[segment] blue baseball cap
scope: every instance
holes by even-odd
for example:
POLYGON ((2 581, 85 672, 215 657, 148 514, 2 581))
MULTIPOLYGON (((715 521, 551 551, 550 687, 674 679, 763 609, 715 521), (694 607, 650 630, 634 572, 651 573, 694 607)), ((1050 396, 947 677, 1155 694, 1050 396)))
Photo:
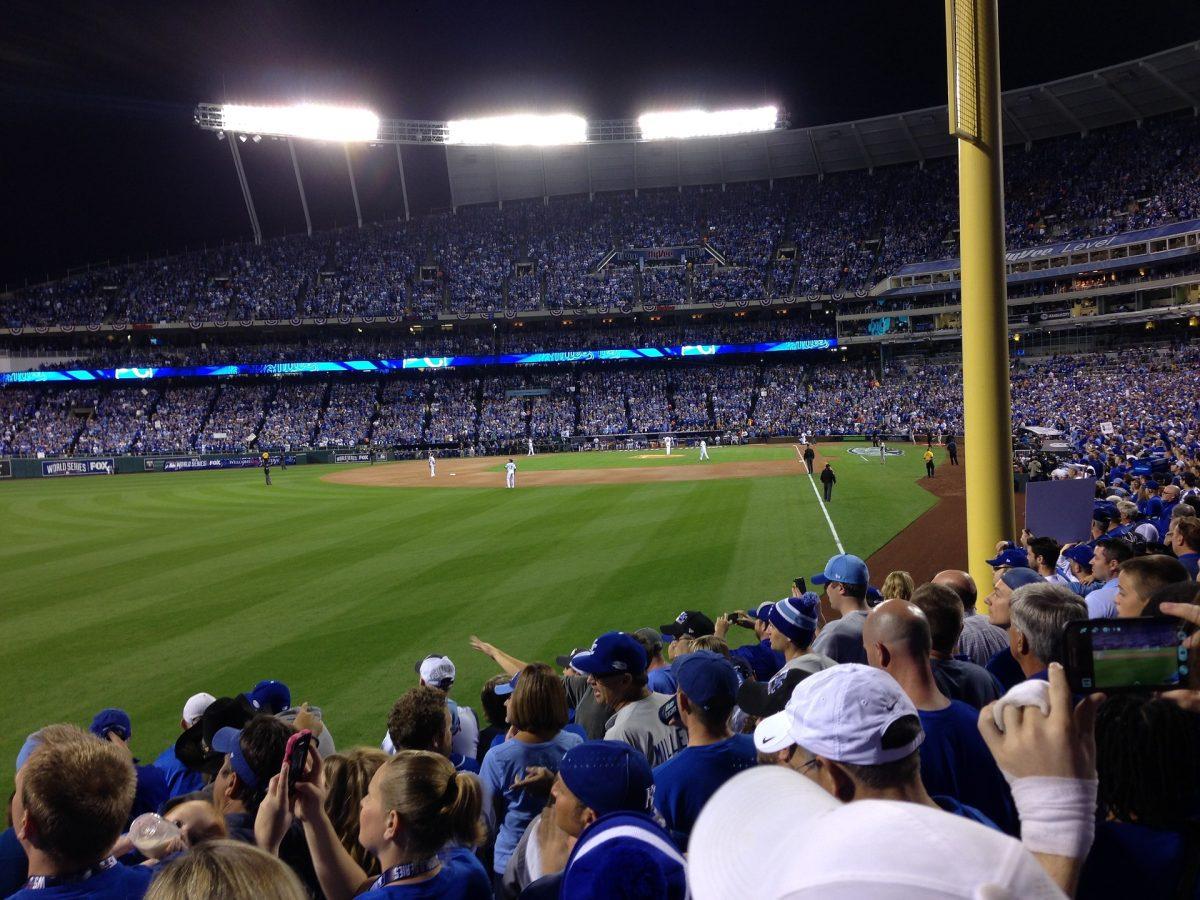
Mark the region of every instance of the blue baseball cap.
POLYGON ((237 729, 227 726, 221 728, 214 734, 212 742, 212 749, 220 753, 229 755, 231 766, 240 779, 253 791, 258 792, 260 785, 259 778, 246 759, 241 744, 242 729, 237 729))
POLYGON ((748 617, 765 623, 769 621, 769 615, 770 609, 774 607, 775 601, 765 601, 747 612, 748 617))
POLYGON ((511 679, 507 682, 496 685, 493 689, 493 693, 497 696, 507 696, 513 694, 517 685, 519 677, 519 673, 513 675, 511 679))
POLYGON ((713 651, 699 650, 678 657, 672 662, 671 669, 676 679, 677 686, 688 698, 692 704, 707 711, 715 706, 732 707, 736 700, 739 682, 735 667, 722 655, 713 651))
POLYGON ((1078 544, 1062 552, 1063 557, 1082 566, 1090 566, 1091 560, 1094 554, 1094 548, 1087 544, 1078 544))
POLYGON ((631 812, 648 813, 652 807, 654 779, 649 762, 641 752, 623 741, 601 740, 589 740, 577 745, 564 754, 559 764, 559 774, 567 788, 587 807, 592 809, 600 816, 615 812, 631 812))
POLYGON ((786 598, 773 605, 768 614, 770 625, 794 643, 805 645, 811 640, 817 628, 820 600, 817 594, 810 591, 797 598, 786 598))
POLYGON ((130 717, 124 710, 117 708, 106 708, 97 713, 89 728, 90 732, 100 738, 106 740, 109 733, 116 733, 121 740, 128 741, 132 734, 132 727, 130 717))
POLYGON ((988 565, 994 568, 1028 568, 1029 563, 1027 554, 1024 549, 1013 547, 1009 547, 1001 552, 999 555, 986 561, 988 565))
POLYGON ((274 680, 263 680, 257 684, 248 696, 251 703, 255 709, 273 714, 277 714, 291 707, 291 695, 288 686, 282 682, 274 680))
POLYGON ((597 638, 591 648, 572 657, 571 667, 577 671, 587 674, 602 676, 621 674, 644 674, 648 663, 646 653, 640 642, 631 635, 623 632, 613 631, 604 634, 597 638))
POLYGON ((1014 567, 1008 569, 1000 575, 1000 580, 1006 584, 1009 588, 1015 590, 1028 584, 1045 583, 1045 578, 1034 570, 1026 567, 1014 567))
POLYGON ((692 896, 688 888, 685 859, 672 842, 672 837, 647 814, 617 813, 597 820, 581 834, 563 870, 560 896, 578 900, 609 900, 615 896, 630 900, 686 900, 692 896), (614 887, 614 878, 621 880, 619 888, 614 887))
POLYGON ((859 557, 849 554, 841 554, 830 558, 823 572, 812 577, 811 581, 815 584, 821 585, 835 582, 847 584, 866 585, 869 581, 869 573, 865 562, 859 557))

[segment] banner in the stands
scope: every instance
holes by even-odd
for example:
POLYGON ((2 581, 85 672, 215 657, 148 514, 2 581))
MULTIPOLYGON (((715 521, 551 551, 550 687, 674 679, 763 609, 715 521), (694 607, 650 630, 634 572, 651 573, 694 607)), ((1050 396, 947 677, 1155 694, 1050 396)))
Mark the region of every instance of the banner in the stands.
POLYGON ((261 363, 178 367, 134 367, 0 373, 0 383, 70 383, 108 381, 140 381, 169 378, 219 378, 237 376, 295 375, 339 373, 375 373, 402 370, 446 369, 468 367, 574 363, 585 361, 605 361, 827 350, 837 346, 837 339, 811 339, 747 344, 720 344, 543 352, 472 356, 433 356, 395 359, 261 363))

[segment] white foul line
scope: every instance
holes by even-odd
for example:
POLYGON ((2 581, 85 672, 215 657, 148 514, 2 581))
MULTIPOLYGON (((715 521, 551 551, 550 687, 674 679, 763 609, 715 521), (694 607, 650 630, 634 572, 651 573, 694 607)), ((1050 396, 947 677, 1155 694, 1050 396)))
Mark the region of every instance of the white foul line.
POLYGON ((810 473, 808 476, 815 495, 832 535, 838 550, 839 554, 845 554, 845 550, 842 544, 824 503, 817 489, 815 480, 810 473))
MULTIPOLYGON (((816 486, 816 481, 811 472, 807 474, 808 477, 818 503, 830 530, 832 536, 837 547, 839 554, 845 554, 845 550, 819 491, 816 486)), ((798 446, 796 450, 798 457, 800 457, 800 452, 798 446)), ((803 464, 802 456, 801 463, 803 464)))

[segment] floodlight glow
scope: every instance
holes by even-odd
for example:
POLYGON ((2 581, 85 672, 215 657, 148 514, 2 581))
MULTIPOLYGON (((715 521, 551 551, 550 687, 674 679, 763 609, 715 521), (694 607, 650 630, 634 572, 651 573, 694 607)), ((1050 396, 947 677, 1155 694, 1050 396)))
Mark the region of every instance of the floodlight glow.
POLYGON ((447 123, 447 143, 480 145, 537 146, 583 143, 587 138, 587 121, 581 117, 570 114, 538 115, 530 114, 517 114, 466 120, 454 120, 447 123))
POLYGON ((691 110, 645 113, 637 119, 644 140, 676 139, 745 133, 772 130, 776 126, 778 111, 774 105, 751 109, 736 109, 716 111, 691 110))
POLYGON ((379 117, 369 110, 316 104, 299 104, 279 107, 236 105, 221 106, 224 130, 236 132, 284 136, 323 141, 350 142, 374 141, 378 139, 379 117))

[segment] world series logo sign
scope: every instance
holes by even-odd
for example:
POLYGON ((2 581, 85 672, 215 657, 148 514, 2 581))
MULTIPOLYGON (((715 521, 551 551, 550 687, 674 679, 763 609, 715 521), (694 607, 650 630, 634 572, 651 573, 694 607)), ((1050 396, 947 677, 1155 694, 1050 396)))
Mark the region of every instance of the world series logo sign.
MULTIPOLYGON (((856 447, 849 450, 850 453, 862 459, 879 459, 881 447, 856 447)), ((884 451, 885 457, 898 457, 903 455, 902 451, 888 447, 884 451)))

